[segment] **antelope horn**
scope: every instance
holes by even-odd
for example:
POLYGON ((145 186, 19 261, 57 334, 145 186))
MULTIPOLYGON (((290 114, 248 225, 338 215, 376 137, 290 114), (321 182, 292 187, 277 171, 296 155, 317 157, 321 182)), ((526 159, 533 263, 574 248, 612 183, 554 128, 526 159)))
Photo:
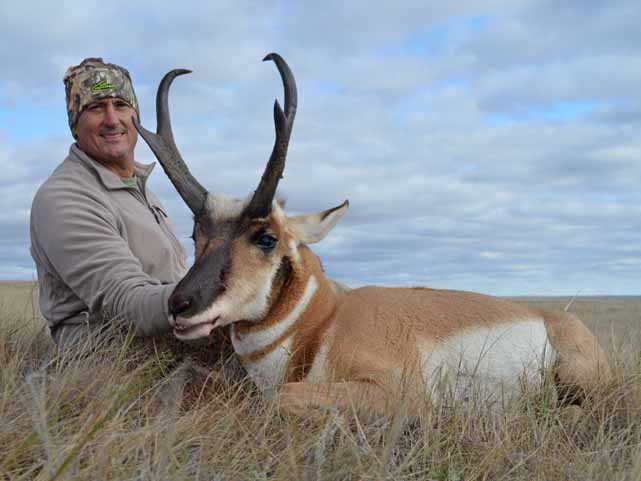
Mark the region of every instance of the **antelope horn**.
POLYGON ((262 61, 273 60, 279 71, 284 88, 285 111, 281 109, 277 99, 274 104, 274 119, 276 135, 274 147, 259 184, 250 202, 245 210, 245 215, 251 218, 260 218, 268 216, 271 211, 271 207, 278 183, 283 173, 289 141, 297 107, 297 91, 294 77, 289 67, 280 55, 271 52, 262 61))
POLYGON ((152 150, 167 175, 179 194, 184 200, 195 216, 199 216, 203 211, 208 191, 193 177, 181 156, 175 143, 172 131, 168 105, 168 95, 171 84, 175 77, 192 72, 190 70, 180 69, 175 69, 165 75, 159 85, 156 98, 157 134, 153 133, 142 126, 134 116, 133 120, 134 126, 152 150))

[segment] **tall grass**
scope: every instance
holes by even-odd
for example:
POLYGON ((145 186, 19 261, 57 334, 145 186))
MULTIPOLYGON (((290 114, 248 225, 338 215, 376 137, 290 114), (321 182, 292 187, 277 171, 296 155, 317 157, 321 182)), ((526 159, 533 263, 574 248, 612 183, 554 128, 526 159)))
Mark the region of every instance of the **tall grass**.
POLYGON ((407 419, 400 408, 384 417, 363 416, 353 412, 317 411, 303 418, 285 415, 259 394, 251 382, 239 376, 233 358, 226 360, 227 352, 203 348, 192 350, 169 340, 153 341, 134 339, 122 332, 90 351, 88 346, 63 354, 55 350, 37 314, 5 306, 0 312, 0 479, 119 480, 353 479, 492 480, 641 480, 641 376, 639 349, 631 355, 612 352, 615 377, 609 385, 595 387, 590 402, 581 409, 559 407, 551 386, 527 396, 500 412, 474 403, 452 404, 446 409, 424 408, 418 418, 407 419))

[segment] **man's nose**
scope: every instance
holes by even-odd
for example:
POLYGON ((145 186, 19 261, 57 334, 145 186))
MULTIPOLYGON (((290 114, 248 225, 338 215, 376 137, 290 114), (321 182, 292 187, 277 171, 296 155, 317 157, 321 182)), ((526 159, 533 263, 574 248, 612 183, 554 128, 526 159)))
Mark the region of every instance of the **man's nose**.
POLYGON ((109 102, 106 106, 105 111, 105 116, 104 120, 105 124, 110 125, 118 125, 119 121, 116 111, 115 107, 110 103, 109 102))

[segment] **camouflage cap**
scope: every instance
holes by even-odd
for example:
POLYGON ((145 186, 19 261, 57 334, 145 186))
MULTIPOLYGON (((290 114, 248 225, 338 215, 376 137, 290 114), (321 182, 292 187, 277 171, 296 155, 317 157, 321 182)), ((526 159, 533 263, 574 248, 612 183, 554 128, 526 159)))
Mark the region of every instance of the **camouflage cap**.
POLYGON ((76 137, 76 128, 79 117, 83 110, 92 103, 100 99, 117 97, 127 101, 135 110, 140 117, 138 104, 129 73, 126 69, 117 65, 103 62, 102 58, 87 58, 78 65, 68 68, 63 80, 65 85, 68 120, 73 136, 76 137))

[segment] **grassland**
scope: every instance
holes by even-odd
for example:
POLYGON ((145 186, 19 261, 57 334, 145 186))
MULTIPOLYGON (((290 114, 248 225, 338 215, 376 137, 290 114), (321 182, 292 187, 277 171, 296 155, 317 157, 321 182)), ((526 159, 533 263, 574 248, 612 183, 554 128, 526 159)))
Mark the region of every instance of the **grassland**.
MULTIPOLYGON (((407 420, 399 411, 383 418, 363 417, 354 413, 316 412, 303 419, 279 413, 272 402, 264 400, 249 381, 241 377, 233 359, 214 349, 189 350, 169 339, 153 342, 122 336, 97 348, 91 355, 81 349, 62 355, 54 350, 34 301, 37 295, 32 283, 0 283, 0 479, 149 480, 339 479, 506 480, 641 480, 641 298, 578 298, 569 309, 582 317, 607 349, 616 375, 609 385, 598 386, 583 411, 559 407, 550 385, 497 413, 475 404, 452 405, 448 410, 425 409, 418 419, 407 420)), ((535 307, 564 308, 571 299, 527 299, 518 300, 535 307)))

